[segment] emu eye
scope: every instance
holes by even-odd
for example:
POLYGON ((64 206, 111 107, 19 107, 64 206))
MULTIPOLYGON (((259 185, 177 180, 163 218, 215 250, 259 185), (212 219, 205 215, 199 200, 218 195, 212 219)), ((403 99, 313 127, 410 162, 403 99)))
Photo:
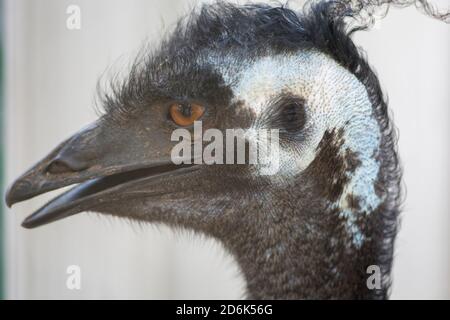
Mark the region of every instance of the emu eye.
POLYGON ((177 125, 182 126, 187 126, 191 125, 203 115, 204 111, 204 107, 198 104, 193 103, 189 104, 184 104, 176 103, 171 105, 169 110, 171 118, 177 125))

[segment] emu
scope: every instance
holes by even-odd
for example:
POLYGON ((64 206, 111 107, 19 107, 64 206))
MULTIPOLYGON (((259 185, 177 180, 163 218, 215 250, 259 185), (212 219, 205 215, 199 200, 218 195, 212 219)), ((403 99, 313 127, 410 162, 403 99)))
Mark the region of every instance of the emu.
POLYGON ((97 121, 62 143, 12 184, 5 198, 8 206, 49 191, 76 184, 73 188, 52 200, 25 219, 22 226, 32 228, 85 211, 91 211, 148 222, 190 229, 218 239, 237 261, 246 280, 248 299, 299 299, 303 298, 340 299, 383 299, 388 297, 394 244, 398 223, 401 172, 396 147, 396 136, 377 77, 351 39, 352 33, 370 27, 375 10, 383 4, 406 5, 415 4, 428 15, 449 22, 449 15, 437 13, 426 1, 320 0, 307 3, 301 12, 295 12, 287 7, 258 4, 239 6, 220 2, 204 6, 179 22, 171 36, 164 40, 158 49, 142 53, 133 65, 126 79, 111 81, 111 87, 101 95, 104 112, 97 121), (262 175, 259 164, 219 165, 174 164, 170 156, 175 142, 171 141, 171 133, 179 127, 193 132, 194 121, 201 121, 204 128, 216 128, 223 132, 232 128, 279 130, 280 156, 279 171, 274 175, 262 175), (379 266, 380 285, 370 289, 366 283, 368 266, 379 266))

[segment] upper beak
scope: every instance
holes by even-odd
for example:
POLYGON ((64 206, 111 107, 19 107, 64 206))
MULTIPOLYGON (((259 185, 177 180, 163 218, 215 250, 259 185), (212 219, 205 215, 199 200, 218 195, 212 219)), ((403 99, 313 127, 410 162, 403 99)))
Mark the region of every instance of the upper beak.
POLYGON ((21 226, 32 228, 55 221, 82 211, 94 209, 106 201, 116 200, 127 195, 124 190, 145 180, 160 178, 168 174, 173 175, 175 170, 179 173, 192 170, 183 166, 175 166, 170 160, 170 150, 155 150, 151 148, 147 151, 128 149, 130 144, 119 143, 118 139, 124 139, 116 133, 107 131, 97 122, 79 132, 58 146, 37 164, 12 183, 6 194, 6 202, 9 207, 16 203, 29 199, 43 193, 73 184, 80 183, 75 187, 52 200, 25 219, 21 226), (116 147, 120 144, 124 147, 116 147))

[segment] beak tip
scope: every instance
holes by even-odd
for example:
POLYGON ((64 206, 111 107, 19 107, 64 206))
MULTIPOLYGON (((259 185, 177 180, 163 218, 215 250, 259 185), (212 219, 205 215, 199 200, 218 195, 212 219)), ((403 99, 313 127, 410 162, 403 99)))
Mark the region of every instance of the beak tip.
POLYGON ((11 208, 13 204, 13 203, 10 199, 6 198, 5 201, 7 208, 11 208))
POLYGON ((28 229, 34 228, 35 227, 32 219, 29 218, 31 217, 27 217, 26 220, 25 218, 21 224, 22 227, 28 229))
POLYGON ((25 179, 18 179, 8 187, 8 188, 5 195, 5 202, 8 208, 10 208, 15 204, 21 202, 30 198, 33 196, 33 192, 29 192, 32 190, 32 185, 25 179))
POLYGON ((5 198, 5 202, 8 208, 11 208, 16 202, 13 196, 13 193, 11 188, 9 188, 6 193, 5 198))

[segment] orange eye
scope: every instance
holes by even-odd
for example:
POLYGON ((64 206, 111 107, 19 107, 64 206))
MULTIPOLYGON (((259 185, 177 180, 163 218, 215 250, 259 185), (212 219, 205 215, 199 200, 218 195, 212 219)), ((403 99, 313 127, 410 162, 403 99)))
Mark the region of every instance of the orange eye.
POLYGON ((183 104, 175 103, 170 106, 170 114, 172 119, 177 125, 182 126, 187 126, 191 125, 203 115, 204 111, 204 107, 200 105, 192 103, 193 104, 183 104))

